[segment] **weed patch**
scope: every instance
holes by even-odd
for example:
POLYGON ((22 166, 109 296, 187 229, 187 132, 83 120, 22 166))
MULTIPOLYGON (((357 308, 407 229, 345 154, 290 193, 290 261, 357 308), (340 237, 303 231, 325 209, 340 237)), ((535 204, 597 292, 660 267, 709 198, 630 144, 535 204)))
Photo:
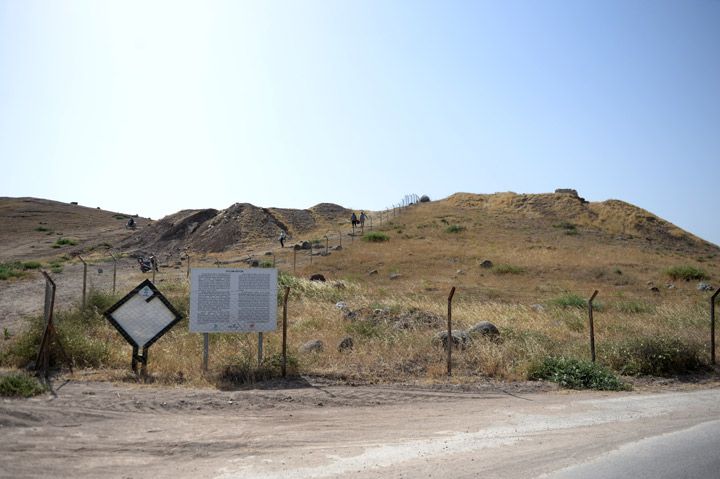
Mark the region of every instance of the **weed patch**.
POLYGON ((558 383, 562 387, 572 389, 589 389, 618 391, 629 389, 613 372, 593 362, 561 357, 548 357, 540 361, 532 364, 528 372, 528 380, 547 380, 558 383))
POLYGON ((448 233, 452 234, 459 233, 465 231, 466 228, 463 226, 455 224, 452 224, 445 229, 445 232, 448 233))
POLYGON ((46 391, 46 389, 37 379, 26 374, 18 373, 14 373, 9 375, 0 377, 0 396, 5 397, 23 397, 28 398, 42 393, 46 391))
POLYGON ((676 266, 668 268, 664 271, 666 275, 675 280, 681 279, 686 281, 695 280, 703 280, 709 278, 707 274, 704 270, 691 266, 686 265, 682 266, 676 266))
POLYGON ((378 231, 372 231, 374 232, 369 232, 365 234, 362 238, 363 241, 376 243, 389 241, 390 237, 386 234, 378 231))
POLYGON ((648 337, 631 339, 602 347, 601 354, 605 363, 622 374, 629 375, 640 375, 669 376, 699 371, 706 367, 701 350, 699 345, 684 342, 677 338, 659 337, 648 337))
POLYGON ((493 267, 493 273, 503 275, 510 274, 521 274, 525 272, 523 268, 507 264, 501 264, 493 267))
POLYGON ((576 294, 569 293, 560 296, 549 301, 548 302, 549 305, 564 308, 587 308, 587 301, 583 298, 576 294))

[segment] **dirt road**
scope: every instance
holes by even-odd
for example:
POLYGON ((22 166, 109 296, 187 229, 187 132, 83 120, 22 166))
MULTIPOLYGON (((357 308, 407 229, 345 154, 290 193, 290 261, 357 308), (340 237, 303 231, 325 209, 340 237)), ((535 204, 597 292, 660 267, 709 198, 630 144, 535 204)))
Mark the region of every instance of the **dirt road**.
POLYGON ((55 383, 55 394, 28 400, 3 400, 0 404, 0 430, 2 457, 0 477, 235 478, 300 478, 451 477, 520 478, 536 477, 578 464, 642 439, 683 430, 718 419, 720 411, 720 389, 662 393, 534 392, 521 385, 489 385, 468 390, 338 385, 299 380, 289 383, 272 383, 264 389, 223 392, 75 381, 55 383))

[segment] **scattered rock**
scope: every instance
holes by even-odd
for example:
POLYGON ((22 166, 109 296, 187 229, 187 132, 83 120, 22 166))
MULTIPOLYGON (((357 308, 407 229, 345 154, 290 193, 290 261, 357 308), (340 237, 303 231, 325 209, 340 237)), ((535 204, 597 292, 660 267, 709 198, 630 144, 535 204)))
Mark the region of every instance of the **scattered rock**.
POLYGON ((272 256, 273 254, 273 252, 271 251, 267 251, 263 254, 266 256, 272 256))
POLYGON ((666 284, 666 288, 669 289, 675 289, 675 285, 671 283, 667 283, 669 284, 666 284))
MULTIPOLYGON (((464 349, 467 344, 469 343, 470 339, 469 335, 465 331, 461 330, 453 330, 452 333, 452 342, 454 347, 464 349)), ((447 331, 438 331, 433 338, 433 343, 435 344, 442 345, 443 348, 447 348, 448 344, 448 335, 447 331)))
POLYGON ((653 285, 650 289, 650 291, 651 291, 655 293, 659 293, 660 291, 658 287, 654 286, 653 285))
POLYGON ((430 200, 429 196, 426 195, 422 195, 420 199, 420 202, 424 203, 426 202, 430 202, 430 200))
POLYGON ((369 277, 370 276, 379 274, 378 273, 378 270, 375 269, 368 272, 369 277))
POLYGON ((500 333, 497 327, 492 323, 488 321, 482 321, 472 326, 468 331, 468 335, 480 335, 491 338, 495 338, 499 337, 500 333))
POLYGON ((459 275, 463 275, 465 273, 464 270, 460 269, 456 271, 456 274, 459 275))
POLYGON ((340 251, 344 248, 340 245, 338 245, 333 248, 336 251, 340 251))
POLYGON ((713 288, 710 284, 703 282, 699 282, 697 286, 697 289, 701 291, 711 291, 714 289, 713 288))
POLYGON ((322 340, 312 340, 303 344, 300 348, 300 352, 305 353, 319 352, 323 351, 324 347, 322 340))
POLYGON ((341 352, 349 351, 353 349, 354 345, 353 338, 348 336, 342 339, 338 346, 338 351, 341 352))
POLYGON ((326 280, 326 278, 321 274, 317 273, 310 276, 310 281, 314 281, 325 282, 326 280))
POLYGON ((348 306, 346 302, 340 301, 341 302, 337 302, 335 306, 338 309, 343 310, 348 309, 348 306))
POLYGON ((389 279, 393 280, 398 279, 402 277, 402 274, 398 273, 392 273, 389 275, 389 279))
POLYGON ((545 311, 545 307, 541 304, 534 304, 530 306, 531 309, 536 312, 543 312, 545 311))
POLYGON ((493 265, 492 261, 488 260, 484 260, 480 265, 482 268, 489 269, 493 267, 493 265))

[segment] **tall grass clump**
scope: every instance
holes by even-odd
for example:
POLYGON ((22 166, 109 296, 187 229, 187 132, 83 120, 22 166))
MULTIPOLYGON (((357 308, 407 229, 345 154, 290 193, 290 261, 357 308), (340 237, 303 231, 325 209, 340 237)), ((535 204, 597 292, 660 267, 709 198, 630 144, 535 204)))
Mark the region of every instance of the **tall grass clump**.
POLYGON ((46 391, 45 386, 40 383, 37 379, 26 374, 20 373, 14 373, 0 377, 0 397, 21 397, 28 398, 42 393, 46 391))
POLYGON ((546 357, 541 361, 534 363, 528 371, 528 379, 533 380, 547 380, 557 383, 562 387, 572 389, 590 389, 620 391, 628 388, 617 376, 605 367, 589 361, 562 357, 546 357))
POLYGON ((522 268, 517 266, 506 264, 501 264, 493 267, 493 272, 500 275, 513 274, 520 274, 526 271, 522 268))
POLYGON ((390 237, 386 234, 382 232, 374 231, 363 234, 362 240, 368 242, 374 242, 376 243, 389 241, 390 237))
POLYGON ((568 293, 552 299, 548 301, 548 305, 564 308, 587 308, 587 301, 582 297, 576 294, 572 293, 568 293))
MULTIPOLYGON (((78 307, 63 311, 55 311, 54 323, 62 349, 55 343, 50 355, 58 362, 54 365, 65 365, 65 359, 69 360, 71 366, 88 367, 101 367, 107 365, 110 358, 113 344, 122 342, 102 314, 107 309, 117 300, 111 295, 97 291, 91 290, 87 298, 87 304, 85 310, 78 307)), ((44 319, 40 316, 30 320, 27 329, 16 338, 1 359, 2 363, 19 367, 24 367, 36 359, 44 329, 44 319)))
POLYGON ((663 272, 675 281, 681 279, 686 281, 695 280, 703 280, 708 279, 707 273, 702 269, 687 265, 683 265, 679 266, 675 266, 668 268, 663 272))

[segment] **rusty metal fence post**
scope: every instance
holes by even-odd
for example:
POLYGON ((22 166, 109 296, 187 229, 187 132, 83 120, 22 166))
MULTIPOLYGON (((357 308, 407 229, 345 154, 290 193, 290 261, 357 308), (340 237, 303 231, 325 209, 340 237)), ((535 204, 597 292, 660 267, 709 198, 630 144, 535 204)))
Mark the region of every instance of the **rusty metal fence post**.
POLYGON ((452 375, 452 349, 453 345, 452 328, 452 301, 456 288, 453 286, 449 294, 448 299, 447 327, 447 375, 450 376, 452 375))
POLYGON ((77 256, 83 264, 83 276, 82 297, 82 301, 81 306, 84 311, 86 304, 86 297, 87 275, 87 265, 86 261, 82 258, 83 257, 79 255, 77 256))
POLYGON ((288 298, 290 287, 286 286, 283 301, 282 336, 282 362, 281 369, 282 377, 285 378, 286 377, 287 355, 287 306, 288 298))
POLYGON ((588 301, 589 328, 590 334, 590 342, 591 358, 592 362, 596 362, 595 339, 594 331, 593 308, 593 301, 598 293, 596 289, 588 301))
POLYGON ((117 259, 113 253, 109 251, 109 253, 113 260, 113 280, 112 295, 115 296, 116 292, 116 287, 117 267, 117 259))
POLYGON ((710 308, 711 330, 711 364, 714 365, 716 364, 716 357, 715 334, 715 304, 718 294, 720 294, 720 289, 719 287, 712 296, 710 300, 710 308))

